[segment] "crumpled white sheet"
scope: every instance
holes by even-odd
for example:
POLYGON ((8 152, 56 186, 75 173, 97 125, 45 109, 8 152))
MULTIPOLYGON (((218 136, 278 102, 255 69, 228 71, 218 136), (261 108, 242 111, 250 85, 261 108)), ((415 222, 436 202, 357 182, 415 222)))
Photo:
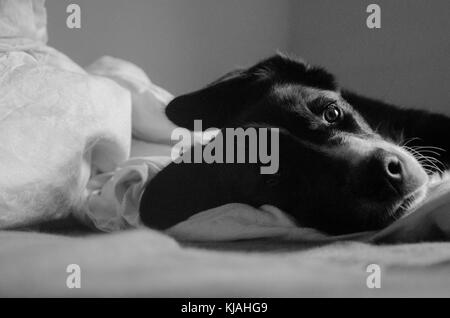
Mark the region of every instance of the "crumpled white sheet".
POLYGON ((130 93, 109 79, 90 75, 66 56, 45 44, 47 37, 44 1, 18 0, 0 0, 0 229, 22 226, 35 222, 65 216, 73 209, 77 209, 84 200, 85 188, 93 167, 100 171, 109 171, 128 158, 130 146, 131 106, 130 93))
POLYGON ((121 165, 114 171, 97 175, 88 182, 87 189, 89 193, 84 207, 79 215, 80 219, 89 224, 102 231, 111 232, 125 229, 134 228, 141 226, 139 215, 139 205, 140 199, 146 184, 148 182, 171 161, 171 157, 149 157, 145 158, 132 158, 121 165))

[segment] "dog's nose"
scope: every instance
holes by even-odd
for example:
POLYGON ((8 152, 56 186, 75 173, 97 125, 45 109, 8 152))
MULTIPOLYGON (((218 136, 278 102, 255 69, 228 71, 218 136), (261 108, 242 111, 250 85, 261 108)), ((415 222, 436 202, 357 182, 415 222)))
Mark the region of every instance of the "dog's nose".
POLYGON ((403 177, 403 165, 399 158, 397 156, 393 155, 387 155, 384 159, 384 164, 385 170, 387 177, 393 180, 394 181, 400 181, 403 177))
POLYGON ((401 151, 378 149, 373 155, 374 165, 371 165, 374 169, 373 173, 379 173, 379 176, 387 181, 398 194, 403 195, 407 194, 415 190, 427 182, 428 177, 418 162, 411 156, 401 151))
POLYGON ((391 184, 397 191, 401 193, 402 184, 405 177, 405 172, 401 161, 396 155, 390 154, 386 154, 388 155, 382 156, 383 166, 384 171, 383 172, 385 176, 391 184))

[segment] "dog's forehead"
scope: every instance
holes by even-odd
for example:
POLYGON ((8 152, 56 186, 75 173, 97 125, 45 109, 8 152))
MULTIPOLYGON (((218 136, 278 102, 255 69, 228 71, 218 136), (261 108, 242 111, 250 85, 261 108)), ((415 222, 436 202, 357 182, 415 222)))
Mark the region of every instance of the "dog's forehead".
POLYGON ((298 104, 309 103, 320 98, 327 100, 333 100, 335 101, 342 100, 340 93, 336 91, 328 90, 306 86, 299 84, 285 84, 281 85, 275 85, 272 90, 272 95, 282 100, 292 103, 298 104))
POLYGON ((307 102, 309 102, 315 100, 319 98, 323 98, 331 100, 340 100, 341 98, 340 94, 338 92, 329 90, 324 90, 316 88, 308 87, 302 87, 300 90, 303 99, 307 102))

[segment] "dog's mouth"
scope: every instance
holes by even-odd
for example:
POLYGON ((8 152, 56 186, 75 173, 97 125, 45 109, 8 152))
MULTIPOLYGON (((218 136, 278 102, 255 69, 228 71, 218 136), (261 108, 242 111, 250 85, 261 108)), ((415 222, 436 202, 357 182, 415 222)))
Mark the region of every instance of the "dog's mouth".
POLYGON ((394 206, 390 212, 389 217, 395 221, 408 215, 412 213, 417 209, 421 202, 425 199, 427 191, 427 187, 428 186, 424 185, 413 192, 405 196, 396 204, 394 206))

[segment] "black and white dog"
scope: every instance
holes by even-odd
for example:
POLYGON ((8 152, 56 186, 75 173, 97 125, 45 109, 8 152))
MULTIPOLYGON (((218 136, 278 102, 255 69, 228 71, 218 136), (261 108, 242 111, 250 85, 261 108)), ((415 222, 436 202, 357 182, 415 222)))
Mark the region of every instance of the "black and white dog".
POLYGON ((244 203, 257 207, 267 204, 275 206, 289 214, 300 225, 314 228, 332 234, 339 234, 383 228, 404 214, 426 195, 429 174, 444 169, 450 161, 450 153, 443 151, 439 155, 436 150, 450 150, 450 118, 420 110, 403 109, 340 89, 332 75, 325 70, 282 55, 276 55, 247 69, 232 72, 202 90, 176 98, 167 107, 166 114, 175 124, 192 130, 196 119, 202 120, 203 128, 279 127, 279 170, 275 175, 260 174, 260 164, 205 164, 173 163, 160 172, 147 186, 141 200, 140 213, 143 223, 153 228, 166 229, 196 213, 232 202, 244 203))

